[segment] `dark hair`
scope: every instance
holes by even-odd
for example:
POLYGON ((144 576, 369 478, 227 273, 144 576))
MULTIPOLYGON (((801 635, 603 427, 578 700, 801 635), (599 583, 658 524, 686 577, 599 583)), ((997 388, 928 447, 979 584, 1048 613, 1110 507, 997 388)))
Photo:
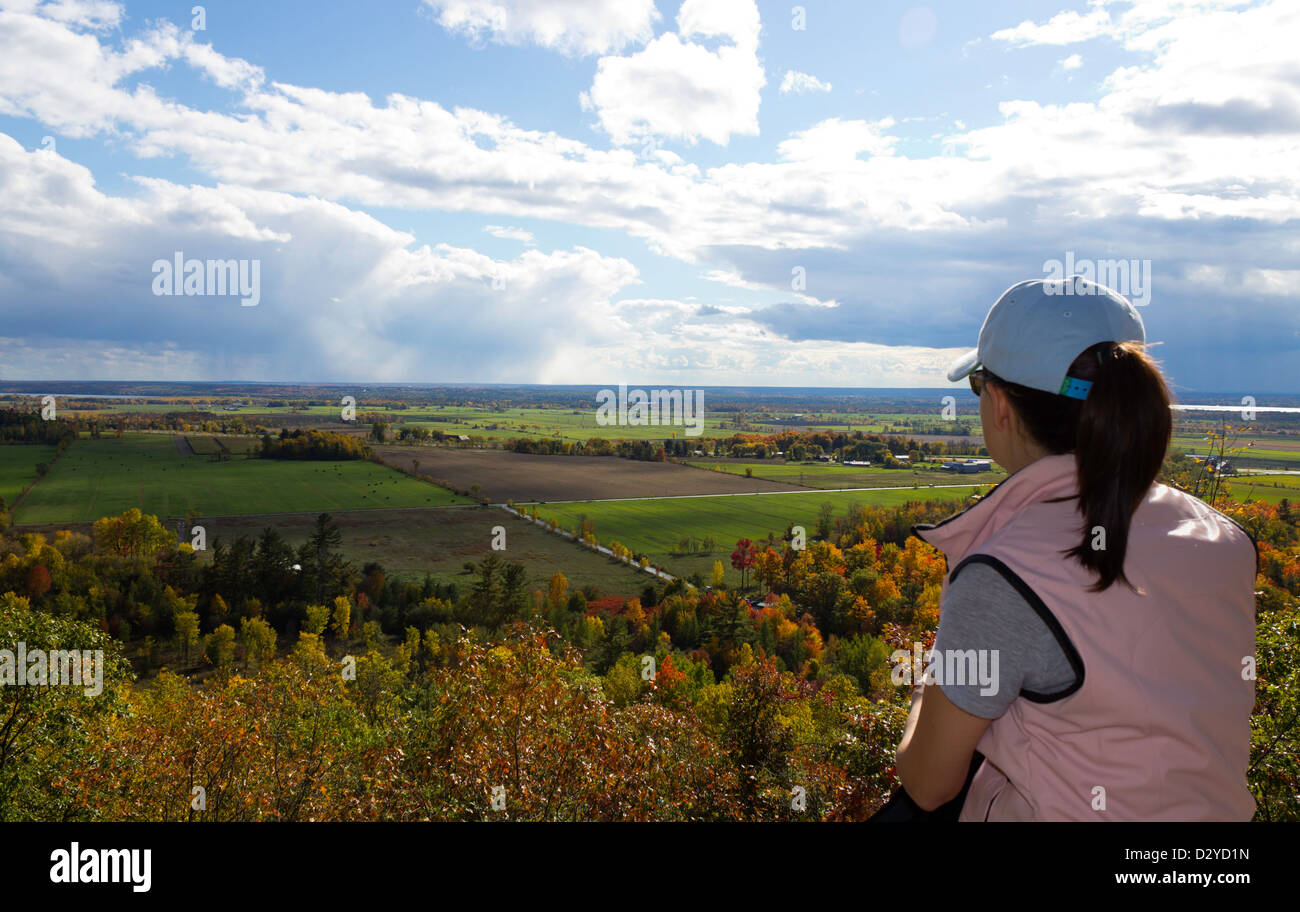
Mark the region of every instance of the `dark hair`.
POLYGON ((1032 439, 1053 454, 1075 453, 1079 509, 1084 519, 1082 543, 1064 553, 1099 576, 1091 591, 1102 591, 1118 580, 1132 587, 1123 570, 1131 518, 1158 475, 1172 435, 1171 394, 1159 369, 1140 343, 1103 342, 1086 349, 1073 361, 1067 375, 1093 383, 1085 401, 1027 387, 990 375, 990 379, 1005 392, 1032 439), (1103 528, 1106 548, 1093 549, 1091 529, 1103 528))

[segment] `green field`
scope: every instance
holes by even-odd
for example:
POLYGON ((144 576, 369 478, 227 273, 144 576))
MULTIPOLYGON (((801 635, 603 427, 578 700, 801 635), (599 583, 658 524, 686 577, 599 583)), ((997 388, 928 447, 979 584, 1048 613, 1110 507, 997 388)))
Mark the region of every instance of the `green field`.
POLYGON ((1257 500, 1275 504, 1285 499, 1300 506, 1300 475, 1251 475, 1231 477, 1228 481, 1230 491, 1233 498, 1240 501, 1257 500))
POLYGON ((747 469, 757 478, 821 489, 902 487, 916 485, 920 487, 945 484, 996 484, 1007 476, 1000 469, 968 475, 961 475, 936 468, 898 469, 847 466, 817 462, 789 463, 777 460, 753 462, 690 460, 686 464, 708 471, 724 471, 732 474, 745 475, 747 469))
POLYGON ((838 493, 811 492, 807 493, 666 498, 542 505, 538 508, 540 518, 558 520, 564 528, 573 530, 586 518, 592 521, 596 538, 605 546, 616 541, 634 551, 647 553, 651 562, 683 577, 698 571, 707 579, 714 560, 721 560, 726 570, 728 583, 740 584, 739 573, 730 568, 729 556, 737 540, 765 538, 769 532, 781 536, 789 524, 803 525, 811 539, 821 504, 831 502, 838 517, 846 514, 850 503, 880 506, 900 505, 910 500, 967 499, 977 488, 886 490, 838 493), (676 555, 672 553, 682 535, 714 538, 717 547, 712 554, 676 555))
MULTIPOLYGON (((1230 435, 1224 456, 1240 468, 1265 468, 1300 469, 1300 440, 1284 437, 1230 435)), ((1220 449, 1204 436, 1194 436, 1179 434, 1172 439, 1171 448, 1180 449, 1184 452, 1201 455, 1218 453, 1220 449)))
MULTIPOLYGON (((382 415, 394 434, 403 424, 494 440, 518 437, 552 437, 578 443, 591 438, 660 439, 685 436, 682 426, 653 426, 597 425, 594 398, 589 408, 555 407, 521 407, 489 408, 469 406, 416 405, 405 408, 366 404, 364 393, 358 393, 357 415, 382 415)), ((724 437, 738 432, 772 434, 797 427, 834 433, 857 431, 904 436, 919 434, 951 434, 959 423, 979 435, 978 407, 971 401, 961 401, 956 422, 943 421, 940 416, 942 391, 937 391, 934 408, 908 412, 794 412, 761 408, 721 411, 706 403, 703 436, 724 437)), ((83 415, 190 413, 207 413, 206 420, 224 423, 238 417, 247 423, 274 427, 279 416, 305 416, 322 421, 339 421, 342 406, 335 404, 269 406, 253 402, 228 410, 229 400, 136 402, 112 400, 94 401, 70 398, 63 403, 63 410, 83 415)))
POLYGON ((234 455, 242 455, 259 449, 261 443, 260 438, 252 437, 213 436, 192 434, 185 437, 196 455, 214 456, 224 452, 234 455))
POLYGON ((54 457, 56 447, 49 445, 0 445, 0 496, 7 506, 11 506, 22 490, 36 478, 36 464, 42 462, 49 463, 54 457))
MULTIPOLYGON (((395 435, 402 425, 420 426, 450 434, 462 434, 493 439, 525 437, 548 437, 574 442, 584 442, 590 438, 629 439, 649 439, 686 438, 685 427, 680 425, 651 425, 647 426, 603 425, 596 424, 596 403, 589 409, 531 408, 511 408, 488 411, 462 407, 443 407, 412 409, 391 413, 394 419, 400 418, 403 424, 395 424, 389 431, 395 435)), ((724 421, 710 414, 706 408, 702 436, 725 436, 734 430, 728 430, 724 421)))
POLYGON ((794 427, 835 433, 859 431, 874 434, 908 436, 920 434, 943 435, 953 434, 955 425, 965 425, 975 437, 981 434, 978 402, 974 399, 958 401, 956 405, 956 421, 945 420, 941 417, 942 397, 948 394, 946 390, 936 390, 933 409, 924 409, 918 401, 918 410, 905 412, 802 412, 796 417, 791 413, 786 413, 780 422, 756 412, 747 412, 744 416, 747 422, 775 432, 781 429, 794 427))
POLYGON ((413 479, 378 464, 362 460, 338 462, 286 461, 237 458, 222 462, 178 452, 172 435, 127 434, 122 437, 83 438, 72 445, 22 503, 14 519, 20 523, 47 523, 88 521, 136 507, 159 516, 184 516, 188 509, 202 515, 244 514, 449 505, 471 502, 440 487, 413 479))
MULTIPOLYGON (((596 424, 596 401, 588 408, 516 408, 486 409, 469 406, 418 406, 404 409, 367 405, 363 395, 358 395, 356 409, 358 420, 363 427, 362 415, 379 414, 391 423, 390 432, 393 436, 402 425, 421 426, 447 433, 501 439, 520 437, 551 437, 577 442, 592 438, 661 439, 685 436, 683 426, 654 426, 600 425, 596 424)), ((208 419, 220 423, 240 417, 248 424, 274 425, 276 416, 306 416, 323 421, 338 421, 342 415, 340 405, 280 406, 248 405, 235 410, 224 410, 219 402, 197 408, 189 402, 157 403, 108 402, 82 405, 79 414, 160 414, 172 412, 195 412, 196 422, 200 411, 210 412, 208 419)), ((736 432, 726 416, 710 415, 706 407, 703 435, 723 436, 736 432)), ((73 411, 75 400, 69 400, 68 410, 73 411)))

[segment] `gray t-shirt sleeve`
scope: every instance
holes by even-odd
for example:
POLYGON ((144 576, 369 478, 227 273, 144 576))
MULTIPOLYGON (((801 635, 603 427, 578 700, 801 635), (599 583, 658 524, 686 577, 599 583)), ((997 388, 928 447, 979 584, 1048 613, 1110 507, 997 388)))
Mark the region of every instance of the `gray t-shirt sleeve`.
POLYGON ((937 682, 954 705, 981 718, 993 719, 1001 716, 1024 689, 1043 694, 1059 693, 1074 684, 1076 675, 1064 651, 1049 627, 1019 592, 994 568, 981 562, 966 565, 949 586, 941 603, 940 621, 934 645, 937 682))

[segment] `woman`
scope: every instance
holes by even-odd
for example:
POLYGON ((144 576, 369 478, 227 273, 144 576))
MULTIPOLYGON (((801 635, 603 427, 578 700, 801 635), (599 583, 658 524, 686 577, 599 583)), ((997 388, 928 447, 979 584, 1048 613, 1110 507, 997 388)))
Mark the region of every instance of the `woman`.
POLYGON ((1035 280, 1015 284, 991 307, 976 348, 953 365, 948 379, 968 378, 978 396, 986 448, 1010 476, 967 511, 914 532, 944 552, 949 566, 931 669, 936 683, 918 685, 895 764, 911 807, 970 820, 1249 820, 1255 806, 1246 781, 1254 687, 1242 672, 1254 651, 1254 543, 1240 527, 1192 495, 1155 483, 1171 436, 1170 395, 1160 372, 1144 352, 1145 332, 1137 310, 1119 294, 1082 278, 1035 280), (970 674, 976 667, 997 669, 993 685, 970 674))

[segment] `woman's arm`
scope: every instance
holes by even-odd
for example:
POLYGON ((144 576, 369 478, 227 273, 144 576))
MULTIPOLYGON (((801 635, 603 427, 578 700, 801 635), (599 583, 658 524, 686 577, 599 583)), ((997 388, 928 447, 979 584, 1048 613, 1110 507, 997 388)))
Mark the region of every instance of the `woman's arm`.
POLYGON ((937 656, 974 651, 988 657, 988 679, 981 674, 925 687, 915 686, 912 707, 897 754, 896 767, 906 792, 922 808, 930 811, 957 796, 966 780, 973 751, 992 721, 1006 712, 1024 687, 1044 693, 1054 693, 1072 684, 1076 675, 1056 637, 1021 594, 994 567, 972 562, 951 580, 943 601, 940 624, 934 644, 937 656))
POLYGON ((914 689, 911 710, 897 752, 895 765, 904 790, 924 810, 931 811, 956 797, 964 785, 976 746, 992 720, 972 715, 953 704, 938 686, 917 685, 914 689))

